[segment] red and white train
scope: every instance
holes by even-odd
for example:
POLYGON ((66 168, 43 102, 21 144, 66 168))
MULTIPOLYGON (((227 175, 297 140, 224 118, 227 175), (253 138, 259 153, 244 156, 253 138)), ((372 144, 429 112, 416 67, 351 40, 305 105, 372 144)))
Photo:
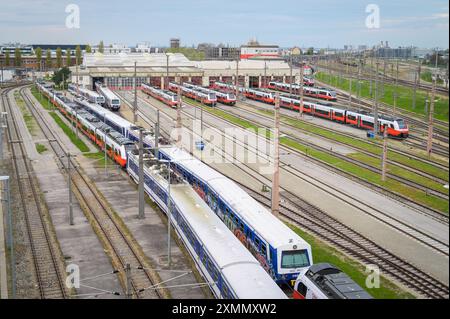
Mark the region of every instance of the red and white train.
MULTIPOLYGON (((349 124, 362 129, 370 130, 374 130, 374 125, 375 121, 373 115, 367 112, 361 111, 355 111, 343 109, 319 103, 315 103, 304 101, 303 106, 303 112, 314 116, 345 124, 349 124)), ((387 135, 392 137, 405 138, 409 136, 409 129, 407 124, 402 118, 394 118, 382 115, 379 115, 378 120, 378 131, 383 134, 385 129, 387 129, 387 135)), ((301 104, 299 99, 293 98, 286 96, 280 96, 280 107, 294 110, 299 112, 301 108, 301 104)))
MULTIPOLYGON (((181 86, 181 90, 182 94, 183 95, 187 97, 200 102, 208 106, 215 106, 217 102, 217 98, 215 94, 216 93, 206 93, 193 89, 183 86, 181 86)), ((177 93, 180 86, 179 84, 170 81, 169 86, 169 90, 173 92, 177 93)))
POLYGON ((177 107, 179 103, 178 104, 177 94, 174 93, 170 91, 161 89, 150 85, 145 83, 141 84, 142 91, 168 105, 172 107, 172 108, 176 108, 177 107))
POLYGON ((368 293, 347 275, 333 265, 326 263, 318 263, 302 270, 295 283, 293 297, 295 299, 372 299, 372 296, 368 293))
POLYGON ((205 93, 213 93, 217 96, 217 101, 223 104, 230 105, 235 105, 236 101, 236 97, 234 93, 206 88, 201 86, 186 82, 184 82, 183 85, 185 87, 199 91, 205 93))
MULTIPOLYGON (((322 99, 330 101, 337 101, 337 95, 335 91, 326 88, 322 88, 310 87, 304 86, 303 89, 304 95, 315 98, 322 99)), ((267 88, 271 89, 284 92, 290 92, 291 84, 287 83, 280 82, 270 81, 267 88)), ((301 94, 300 90, 301 86, 293 83, 292 86, 292 94, 301 94)))
MULTIPOLYGON (((259 101, 271 104, 275 104, 275 95, 271 92, 265 92, 257 89, 247 88, 239 86, 238 89, 243 95, 250 99, 259 101)), ((220 90, 223 89, 235 91, 236 90, 236 86, 235 85, 217 81, 212 84, 212 88, 220 90)))

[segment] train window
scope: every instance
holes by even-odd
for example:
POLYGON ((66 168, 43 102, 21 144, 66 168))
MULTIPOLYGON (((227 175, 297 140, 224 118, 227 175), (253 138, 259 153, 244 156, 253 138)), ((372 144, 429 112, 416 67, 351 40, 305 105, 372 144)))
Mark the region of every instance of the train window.
POLYGON ((260 242, 259 238, 255 236, 255 237, 254 241, 256 246, 259 248, 260 244, 260 242))
POLYGON ((294 251, 285 251, 282 253, 281 268, 299 268, 309 266, 309 261, 308 254, 307 250, 296 250, 294 251))
POLYGON ((241 221, 239 224, 240 231, 241 230, 243 233, 244 229, 244 225, 241 221))
POLYGON ((394 125, 393 124, 389 124, 389 127, 393 129, 394 129, 394 125))
POLYGON ((348 113, 347 118, 351 120, 356 120, 356 116, 350 115, 348 113))
POLYGON ((374 124, 370 122, 366 121, 363 120, 362 123, 367 126, 372 127, 374 126, 374 124))
POLYGON ((261 254, 265 257, 267 257, 267 253, 266 246, 265 244, 262 244, 261 249, 261 254))
POLYGON ((339 112, 335 112, 335 116, 337 116, 342 117, 343 115, 343 113, 339 112))
POLYGON ((305 297, 308 289, 307 289, 306 285, 301 282, 298 285, 297 290, 301 295, 305 297))

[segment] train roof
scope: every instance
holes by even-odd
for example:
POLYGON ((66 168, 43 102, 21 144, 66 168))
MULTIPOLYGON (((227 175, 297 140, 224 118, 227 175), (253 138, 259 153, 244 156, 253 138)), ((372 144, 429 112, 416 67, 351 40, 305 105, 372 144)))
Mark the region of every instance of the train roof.
POLYGON ((306 276, 312 280, 318 288, 330 298, 337 299, 372 299, 372 297, 346 274, 331 264, 325 263, 313 264, 306 273, 306 276))
POLYGON ((133 125, 133 124, 120 116, 101 106, 95 103, 92 103, 84 99, 76 99, 79 103, 95 112, 96 113, 100 115, 106 115, 107 118, 111 121, 112 121, 122 128, 127 128, 133 125))
POLYGON ((99 89, 105 97, 111 100, 114 99, 118 99, 120 100, 118 96, 112 91, 107 87, 102 85, 98 85, 99 89))
MULTIPOLYGON (((287 297, 251 254, 230 231, 202 199, 192 188, 189 184, 185 182, 171 185, 171 195, 173 203, 182 213, 183 217, 191 227, 195 234, 201 241, 204 247, 212 257, 224 274, 227 281, 232 287, 238 298, 251 298, 286 299, 287 297)), ((153 169, 145 165, 145 170, 148 175, 151 171, 152 175, 163 188, 167 190, 168 182, 160 175, 155 173, 153 169)), ((130 152, 129 155, 136 164, 138 163, 138 157, 130 152)))
POLYGON ((254 228, 257 233, 264 237, 267 242, 275 248, 280 246, 289 244, 296 245, 300 248, 310 247, 311 246, 277 218, 270 213, 267 209, 249 195, 234 182, 184 151, 174 147, 160 148, 160 151, 166 153, 168 156, 205 182, 217 193, 254 228))

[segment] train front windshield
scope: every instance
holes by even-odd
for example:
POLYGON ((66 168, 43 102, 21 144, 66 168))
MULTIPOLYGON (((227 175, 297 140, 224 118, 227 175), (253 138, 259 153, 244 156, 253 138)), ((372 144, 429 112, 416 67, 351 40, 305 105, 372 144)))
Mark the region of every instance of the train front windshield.
POLYGON ((236 98, 235 94, 231 94, 231 93, 228 95, 229 99, 236 99, 236 98))
POLYGON ((286 269, 297 268, 301 268, 310 266, 309 258, 307 250, 297 250, 293 251, 285 251, 282 253, 281 268, 286 269))
POLYGON ((406 122, 405 124, 404 120, 400 119, 397 119, 396 122, 398 123, 399 129, 406 129, 407 127, 406 122))
POLYGON ((119 105, 120 104, 120 100, 116 99, 113 99, 112 102, 113 105, 119 105))

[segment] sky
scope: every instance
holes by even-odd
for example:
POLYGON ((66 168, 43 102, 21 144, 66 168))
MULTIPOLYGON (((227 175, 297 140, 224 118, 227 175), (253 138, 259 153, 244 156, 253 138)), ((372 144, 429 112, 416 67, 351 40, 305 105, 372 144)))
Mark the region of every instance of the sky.
POLYGON ((219 44, 241 45, 246 43, 251 39, 255 39, 264 44, 276 44, 282 47, 290 47, 294 46, 324 48, 342 48, 345 44, 358 45, 363 44, 371 46, 382 41, 389 41, 390 47, 409 46, 428 48, 440 47, 449 48, 449 6, 447 0, 377 0, 308 0, 127 0, 0 0, 0 43, 15 42, 34 44, 96 44, 102 39, 106 44, 119 43, 130 45, 145 41, 154 46, 168 46, 170 37, 180 37, 182 46, 189 46, 205 42, 219 44), (379 28, 367 28, 366 20, 370 13, 366 13, 366 7, 374 3, 379 9, 379 28), (79 9, 79 28, 67 28, 66 23, 67 16, 72 17, 71 12, 66 13, 66 7, 74 3, 79 9))

